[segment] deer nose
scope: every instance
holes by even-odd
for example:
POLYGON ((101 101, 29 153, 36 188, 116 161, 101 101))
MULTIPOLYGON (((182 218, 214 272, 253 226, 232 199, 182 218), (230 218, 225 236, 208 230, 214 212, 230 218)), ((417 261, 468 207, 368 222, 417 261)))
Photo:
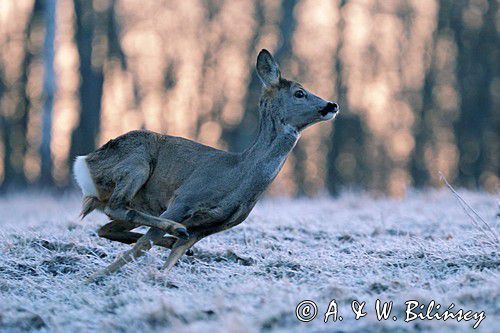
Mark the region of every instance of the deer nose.
POLYGON ((328 102, 327 107, 327 109, 332 110, 330 111, 335 113, 338 112, 339 108, 338 104, 334 102, 328 102))
POLYGON ((338 104, 333 102, 328 102, 326 106, 318 112, 324 117, 331 113, 335 114, 338 112, 339 108, 338 104))

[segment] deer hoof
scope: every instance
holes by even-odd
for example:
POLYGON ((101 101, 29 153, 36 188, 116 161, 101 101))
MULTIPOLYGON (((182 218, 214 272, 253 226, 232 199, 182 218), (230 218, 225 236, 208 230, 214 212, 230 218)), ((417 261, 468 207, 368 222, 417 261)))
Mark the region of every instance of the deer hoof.
POLYGON ((174 231, 176 236, 181 239, 188 239, 189 237, 189 235, 186 228, 182 227, 183 228, 176 228, 174 231))

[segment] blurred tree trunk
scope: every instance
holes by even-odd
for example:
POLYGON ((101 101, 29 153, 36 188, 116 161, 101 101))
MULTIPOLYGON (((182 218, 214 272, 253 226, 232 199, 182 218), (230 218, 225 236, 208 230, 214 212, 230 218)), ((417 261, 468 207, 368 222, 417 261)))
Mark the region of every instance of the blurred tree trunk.
MULTIPOLYGON (((0 128, 3 147, 4 152, 3 161, 3 179, 1 180, 0 193, 4 192, 6 187, 6 182, 8 175, 6 170, 10 156, 10 152, 7 152, 8 146, 7 138, 8 128, 7 129, 8 123, 6 117, 3 113, 0 113, 0 128)), ((0 102, 2 101, 6 88, 4 80, 4 72, 2 66, 0 66, 0 102)))
MULTIPOLYGON (((259 117, 258 106, 262 84, 254 68, 248 85, 246 97, 244 103, 244 108, 245 112, 242 120, 239 125, 232 129, 224 131, 223 138, 227 142, 231 151, 242 151, 250 145, 252 138, 257 134, 259 117)), ((293 15, 293 11, 297 2, 296 0, 284 0, 281 5, 282 9, 282 17, 280 21, 279 28, 281 39, 281 44, 274 54, 275 59, 282 65, 286 61, 285 57, 291 53, 291 40, 295 25, 295 19, 293 15)), ((262 33, 262 29, 265 24, 265 18, 263 5, 261 0, 256 2, 256 14, 257 26, 248 49, 250 54, 257 52, 256 48, 262 33)), ((253 69, 255 66, 255 58, 251 58, 253 69)))
MULTIPOLYGON (((26 186, 27 182, 24 169, 24 165, 25 157, 28 145, 27 139, 28 113, 31 106, 31 102, 27 92, 28 77, 31 64, 32 64, 33 52, 36 52, 36 48, 33 44, 32 36, 32 32, 38 30, 42 23, 42 5, 41 0, 36 0, 34 4, 23 34, 23 58, 21 66, 21 73, 17 83, 14 88, 18 89, 18 100, 14 112, 11 114, 3 113, 0 125, 2 126, 2 136, 4 148, 4 157, 3 161, 4 179, 0 187, 2 192, 11 188, 21 188, 26 186)), ((0 85, 0 91, 6 92, 8 88, 3 81, 0 85)), ((0 99, 2 97, 0 92, 0 99)))
MULTIPOLYGON (((262 84, 254 68, 251 74, 244 103, 244 113, 243 118, 239 125, 223 132, 223 138, 228 144, 230 151, 242 151, 250 145, 258 130, 258 126, 259 117, 258 106, 262 84)), ((275 60, 283 67, 289 59, 288 58, 292 52, 292 38, 295 30, 296 22, 294 15, 294 10, 298 0, 283 0, 281 3, 281 18, 279 23, 280 43, 278 48, 274 53, 275 60)), ((248 49, 250 55, 259 51, 256 48, 262 33, 262 29, 265 24, 265 16, 262 1, 256 1, 256 15, 257 27, 254 32, 251 42, 248 49)), ((255 66, 255 58, 251 57, 251 67, 255 66)))
POLYGON ((333 195, 338 195, 342 189, 358 185, 366 184, 370 174, 366 164, 365 153, 365 131, 363 122, 360 116, 350 111, 347 99, 347 87, 343 79, 343 67, 341 55, 341 51, 346 41, 345 34, 345 22, 343 12, 348 0, 342 0, 339 5, 340 17, 338 27, 340 37, 338 43, 334 56, 335 69, 337 78, 335 96, 339 103, 341 111, 338 118, 334 121, 333 128, 331 135, 327 160, 326 185, 328 192, 333 195))
POLYGON ((331 134, 331 141, 330 141, 326 168, 327 168, 325 184, 329 193, 333 195, 337 195, 344 184, 343 183, 342 175, 337 168, 336 162, 340 154, 339 148, 339 143, 343 141, 343 135, 337 130, 339 121, 344 118, 344 114, 349 112, 348 109, 346 87, 343 82, 342 75, 343 70, 342 65, 342 61, 340 56, 340 52, 344 44, 344 40, 345 20, 342 14, 344 8, 347 1, 342 0, 339 4, 339 12, 338 33, 339 37, 337 47, 334 56, 334 60, 336 75, 336 97, 342 114, 339 118, 335 120, 331 134))
POLYGON ((108 59, 115 58, 119 60, 122 70, 127 70, 128 66, 127 59, 120 42, 120 26, 116 18, 116 6, 117 2, 116 0, 112 0, 110 5, 108 9, 105 14, 106 18, 106 30, 108 45, 108 59))
MULTIPOLYGON (((281 2, 281 19, 278 26, 281 41, 280 45, 274 54, 276 60, 282 68, 286 68, 286 67, 292 59, 293 53, 293 36, 296 30, 297 22, 294 13, 295 8, 298 2, 297 0, 285 0, 281 2)), ((299 141, 292 153, 294 164, 293 174, 296 185, 297 191, 296 195, 302 195, 306 194, 305 188, 306 174, 306 167, 305 163, 306 157, 305 147, 299 141)))
POLYGON ((296 6, 298 2, 297 0, 283 0, 281 4, 281 12, 282 16, 278 27, 280 32, 281 42, 279 47, 274 54, 275 59, 281 64, 284 64, 288 61, 292 54, 292 38, 296 28, 297 23, 294 15, 294 11, 296 6))
POLYGON ((93 45, 96 26, 96 14, 93 8, 92 1, 82 0, 74 0, 74 4, 76 19, 76 41, 80 62, 79 70, 81 79, 79 91, 80 101, 80 110, 79 123, 72 134, 69 161, 71 164, 76 156, 87 154, 95 149, 97 136, 100 129, 101 101, 103 90, 103 68, 102 59, 97 55, 93 45))
POLYGON ((265 18, 262 0, 256 1, 255 18, 257 22, 248 50, 251 69, 252 67, 251 76, 247 88, 244 103, 244 114, 240 123, 233 128, 225 129, 222 136, 223 140, 227 142, 230 151, 241 152, 250 145, 250 143, 255 136, 258 130, 259 113, 258 108, 259 99, 262 88, 262 84, 255 69, 255 59, 254 54, 260 50, 256 50, 265 22, 265 18))
POLYGON ((415 117, 414 133, 415 147, 410 158, 410 170, 413 186, 420 188, 428 185, 429 177, 429 171, 427 168, 425 158, 425 151, 427 143, 429 142, 432 135, 432 125, 429 118, 429 112, 432 112, 433 104, 434 76, 434 71, 435 69, 433 64, 434 60, 431 60, 431 64, 425 76, 422 94, 422 106, 419 116, 415 117))
POLYGON ((56 10, 56 0, 45 0, 45 37, 43 49, 44 74, 43 91, 43 98, 42 131, 42 137, 40 149, 41 161, 40 185, 45 186, 53 185, 52 168, 51 143, 52 117, 55 91, 56 88, 54 66, 54 49, 56 10))
POLYGON ((480 186, 480 179, 483 172, 488 171, 494 174, 498 173, 498 135, 495 123, 492 96, 493 81, 498 74, 498 65, 499 57, 498 46, 500 42, 496 28, 498 1, 492 0, 487 2, 486 8, 476 8, 476 10, 483 10, 480 27, 472 26, 464 20, 464 11, 466 6, 477 6, 477 4, 455 3, 451 16, 450 27, 453 31, 457 49, 457 81, 461 106, 459 118, 454 127, 457 139, 457 143, 460 154, 458 169, 458 179, 462 186, 475 187, 480 186))
MULTIPOLYGON (((413 184, 416 188, 421 188, 429 184, 430 176, 430 172, 426 164, 425 155, 426 146, 431 145, 432 140, 436 140, 434 131, 436 124, 433 124, 432 117, 433 109, 435 108, 434 91, 436 81, 436 77, 438 69, 436 65, 437 49, 437 41, 439 37, 446 33, 447 22, 450 8, 444 1, 440 1, 437 17, 437 25, 433 36, 430 61, 424 80, 422 91, 422 106, 420 112, 416 111, 415 123, 413 133, 415 141, 415 147, 410 158, 410 172, 413 184)), ((436 173, 436 170, 431 171, 436 173)))

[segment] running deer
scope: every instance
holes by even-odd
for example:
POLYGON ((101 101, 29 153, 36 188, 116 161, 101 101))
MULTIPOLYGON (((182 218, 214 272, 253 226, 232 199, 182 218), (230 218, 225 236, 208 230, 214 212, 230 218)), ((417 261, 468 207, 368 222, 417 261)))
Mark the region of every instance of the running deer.
POLYGON ((103 211, 112 221, 98 229, 98 235, 107 239, 135 245, 129 250, 120 255, 112 264, 99 273, 93 275, 90 280, 116 271, 150 249, 153 244, 171 249, 163 268, 167 271, 197 242, 207 236, 233 227, 245 220, 261 195, 276 177, 288 155, 296 144, 303 129, 317 122, 334 119, 338 111, 338 105, 316 96, 306 90, 298 83, 282 78, 278 65, 267 50, 262 50, 257 57, 256 70, 263 84, 263 90, 259 104, 260 124, 257 136, 251 147, 240 153, 222 151, 187 139, 160 134, 148 131, 132 131, 110 141, 94 152, 77 158, 74 164, 74 176, 84 195, 82 218, 95 209, 103 211), (144 234, 131 231, 140 226, 146 226, 151 228, 144 234))

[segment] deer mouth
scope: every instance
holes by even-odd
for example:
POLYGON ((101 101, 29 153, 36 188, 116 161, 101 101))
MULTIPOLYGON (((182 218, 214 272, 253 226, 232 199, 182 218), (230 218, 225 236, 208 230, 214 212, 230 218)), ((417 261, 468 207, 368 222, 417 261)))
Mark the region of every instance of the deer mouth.
POLYGON ((322 118, 326 118, 330 119, 337 113, 339 109, 338 104, 329 102, 325 107, 320 110, 319 111, 319 112, 322 117, 322 118))

